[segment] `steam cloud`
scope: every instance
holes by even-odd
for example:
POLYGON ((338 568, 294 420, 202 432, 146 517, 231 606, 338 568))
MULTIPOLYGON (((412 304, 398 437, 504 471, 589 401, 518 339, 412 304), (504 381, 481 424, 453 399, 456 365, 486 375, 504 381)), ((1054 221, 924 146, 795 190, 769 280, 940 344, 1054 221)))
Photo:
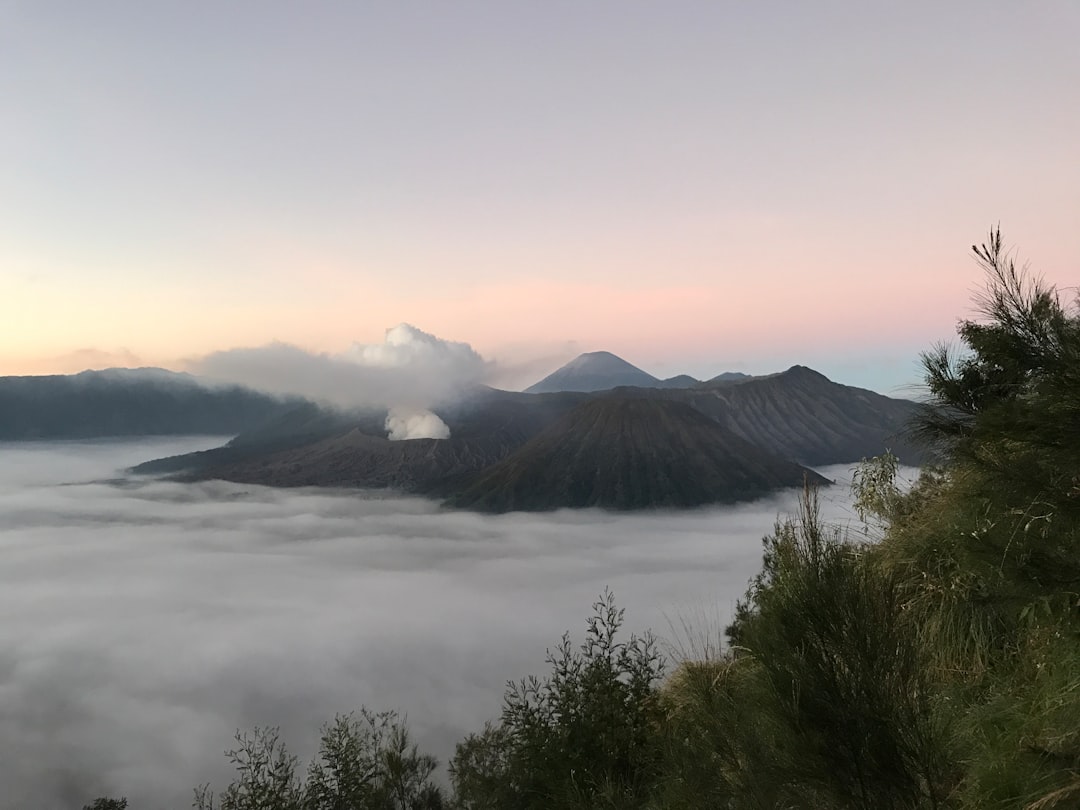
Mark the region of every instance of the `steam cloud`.
MULTIPOLYGON (((760 569, 761 537, 795 502, 792 494, 731 508, 642 516, 585 511, 498 517, 449 512, 426 500, 373 493, 279 490, 217 482, 193 484, 154 480, 116 481, 117 471, 145 459, 214 446, 221 440, 187 440, 0 445, 0 615, 0 809, 71 810, 102 794, 126 795, 134 808, 188 807, 196 783, 225 784, 233 773, 222 755, 237 728, 276 724, 301 760, 314 752, 319 724, 358 706, 404 709, 421 745, 446 762, 456 741, 499 713, 505 681, 545 672, 544 653, 568 628, 579 641, 591 604, 607 585, 627 612, 628 632, 651 627, 663 635, 684 615, 715 641, 751 576, 760 569)), ((830 517, 848 520, 843 486, 821 493, 830 517)), ((847 470, 823 471, 835 479, 847 470)))
POLYGON ((431 411, 422 411, 392 408, 387 415, 385 426, 388 433, 388 438, 392 440, 422 439, 426 438, 437 439, 445 439, 450 437, 450 429, 441 418, 431 411))
MULTIPOLYGON (((240 384, 271 393, 301 396, 345 408, 382 407, 415 413, 406 419, 405 432, 417 431, 428 437, 446 438, 450 431, 433 413, 420 420, 414 414, 425 412, 432 406, 452 401, 469 388, 483 382, 491 373, 492 365, 466 343, 444 340, 408 324, 401 324, 387 330, 383 344, 356 344, 340 354, 313 353, 289 344, 277 343, 255 348, 240 348, 213 353, 191 364, 191 371, 211 379, 240 384)), ((410 434, 390 438, 414 438, 410 434)), ((387 430, 393 432, 388 419, 387 430)))

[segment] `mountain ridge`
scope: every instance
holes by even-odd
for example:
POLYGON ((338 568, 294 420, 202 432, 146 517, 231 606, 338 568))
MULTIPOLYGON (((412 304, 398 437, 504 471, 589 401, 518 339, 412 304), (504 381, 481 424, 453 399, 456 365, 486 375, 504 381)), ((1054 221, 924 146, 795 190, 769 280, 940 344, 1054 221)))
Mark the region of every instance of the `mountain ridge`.
MULTIPOLYGON (((895 399, 869 390, 841 384, 806 366, 796 365, 782 372, 662 392, 646 388, 632 390, 648 397, 659 396, 685 402, 763 449, 809 466, 854 462, 891 450, 906 463, 920 463, 924 457, 921 449, 906 437, 906 426, 924 406, 909 400, 895 399)), ((631 389, 618 389, 623 395, 631 389)))
POLYGON ((74 375, 0 376, 0 440, 86 439, 113 436, 224 434, 237 434, 288 412, 304 401, 299 398, 278 397, 235 385, 207 384, 188 374, 150 367, 137 369, 116 368, 84 371, 74 375))

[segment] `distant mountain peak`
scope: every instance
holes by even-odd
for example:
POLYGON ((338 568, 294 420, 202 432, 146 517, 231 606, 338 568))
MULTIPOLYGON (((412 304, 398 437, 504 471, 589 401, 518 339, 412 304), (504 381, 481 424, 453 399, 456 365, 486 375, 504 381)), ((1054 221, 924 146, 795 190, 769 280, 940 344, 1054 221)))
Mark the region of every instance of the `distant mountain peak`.
POLYGON ((711 378, 705 382, 706 385, 716 383, 731 383, 751 379, 751 375, 741 372, 728 371, 711 378))
POLYGON ((666 388, 688 388, 699 384, 701 382, 695 378, 685 374, 681 374, 676 376, 661 380, 659 387, 666 388))
POLYGON ((795 364, 785 371, 781 373, 787 377, 798 378, 809 380, 831 382, 825 375, 813 369, 803 365, 795 364))
POLYGON ((663 380, 651 375, 620 357, 608 351, 595 351, 581 354, 542 380, 527 389, 525 393, 590 392, 608 390, 619 387, 656 388, 681 388, 696 385, 699 381, 687 375, 681 375, 663 380))
POLYGON ((660 385, 660 380, 612 353, 605 351, 595 351, 581 354, 534 385, 526 389, 526 393, 546 393, 566 391, 588 392, 605 390, 621 386, 654 387, 660 385))
POLYGON ((624 370, 634 373, 647 374, 622 358, 608 351, 596 351, 581 354, 563 366, 563 369, 598 371, 608 372, 618 370, 624 370))

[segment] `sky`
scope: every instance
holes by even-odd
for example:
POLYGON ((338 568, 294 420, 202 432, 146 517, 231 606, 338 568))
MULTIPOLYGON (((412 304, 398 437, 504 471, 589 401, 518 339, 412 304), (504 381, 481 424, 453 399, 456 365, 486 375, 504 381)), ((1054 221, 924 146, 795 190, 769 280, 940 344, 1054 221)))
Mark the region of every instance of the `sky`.
POLYGON ((210 353, 283 342, 317 353, 379 342, 385 330, 404 322, 448 340, 461 342, 530 383, 581 351, 611 350, 656 375, 774 372, 798 362, 841 381, 891 393, 918 379, 916 353, 952 335, 981 279, 968 248, 998 222, 1020 258, 1061 288, 1073 288, 1080 257, 1080 48, 1080 5, 1073 0, 1030 2, 629 2, 461 3, 75 2, 0 0, 0 374, 57 373, 111 365, 185 368, 210 353))
MULTIPOLYGON (((221 437, 153 440, 0 444, 0 555, 0 751, 0 810, 71 810, 101 795, 127 796, 133 808, 188 807, 194 786, 208 781, 220 792, 231 776, 224 752, 237 729, 273 725, 306 765, 322 723, 361 707, 404 712, 417 741, 445 765, 457 741, 498 717, 506 681, 546 673, 545 653, 568 630, 580 644, 591 604, 609 587, 626 614, 626 632, 655 631, 670 660, 715 649, 734 606, 761 565, 761 537, 795 505, 792 492, 737 506, 647 515, 615 514, 589 510, 495 516, 448 512, 421 498, 308 489, 271 489, 218 481, 189 484, 162 480, 124 480, 121 469, 149 458, 219 445, 221 437)), ((824 516, 857 530, 843 486, 822 491, 824 516)), ((846 466, 824 470, 835 479, 850 474, 846 466)))

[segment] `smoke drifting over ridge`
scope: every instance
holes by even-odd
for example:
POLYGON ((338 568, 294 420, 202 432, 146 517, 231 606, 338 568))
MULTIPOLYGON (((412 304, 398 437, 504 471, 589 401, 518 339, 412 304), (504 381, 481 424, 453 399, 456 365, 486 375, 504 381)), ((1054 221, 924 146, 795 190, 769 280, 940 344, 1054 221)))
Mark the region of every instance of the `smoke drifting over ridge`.
POLYGON ((311 352, 287 343, 274 343, 260 347, 231 349, 214 353, 191 363, 191 371, 211 379, 240 384, 269 393, 301 396, 342 408, 385 407, 393 411, 386 424, 392 438, 447 438, 450 430, 429 408, 452 401, 473 386, 486 382, 494 367, 466 343, 445 340, 404 323, 387 330, 384 341, 378 344, 354 344, 347 350, 337 354, 311 352))
MULTIPOLYGON (((590 605, 607 585, 627 612, 627 630, 667 632, 669 618, 711 616, 703 632, 721 628, 761 561, 760 537, 795 504, 792 493, 737 507, 655 515, 625 515, 588 511, 494 517, 444 511, 430 501, 375 493, 277 490, 219 482, 187 484, 149 479, 117 480, 118 471, 142 460, 219 445, 217 440, 0 444, 0 613, 0 809, 71 810, 102 794, 127 795, 133 808, 188 807, 194 785, 209 780, 221 788, 232 775, 223 754, 237 728, 280 724, 283 737, 303 761, 315 750, 318 725, 360 705, 405 710, 421 745, 445 763, 456 741, 498 715, 505 681, 545 672, 544 653, 568 629, 579 642, 590 605)), ((829 516, 848 522, 843 486, 821 493, 829 516)))

